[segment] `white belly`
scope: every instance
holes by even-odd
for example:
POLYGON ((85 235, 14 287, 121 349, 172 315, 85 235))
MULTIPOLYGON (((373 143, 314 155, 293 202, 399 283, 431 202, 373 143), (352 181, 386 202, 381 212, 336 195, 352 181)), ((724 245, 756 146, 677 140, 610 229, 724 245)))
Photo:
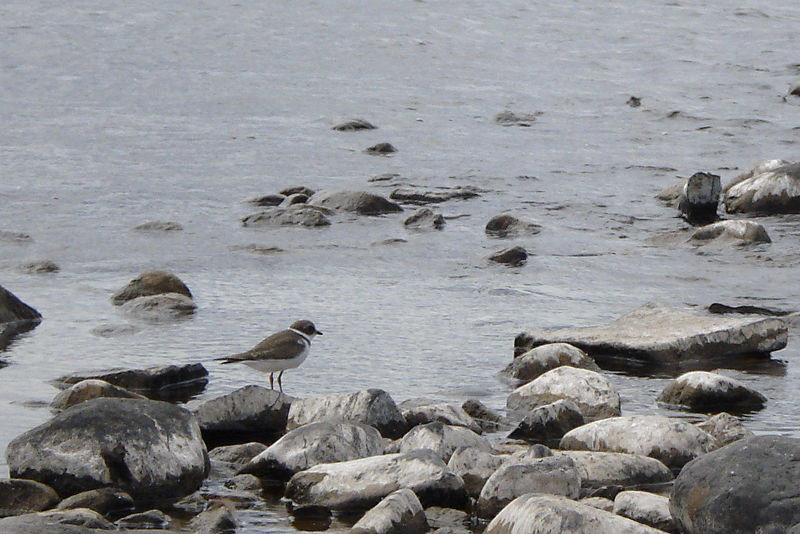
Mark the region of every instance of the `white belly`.
POLYGON ((275 360, 251 360, 241 362, 246 365, 261 372, 269 373, 282 371, 295 368, 302 364, 308 355, 309 349, 307 348, 293 359, 275 360))

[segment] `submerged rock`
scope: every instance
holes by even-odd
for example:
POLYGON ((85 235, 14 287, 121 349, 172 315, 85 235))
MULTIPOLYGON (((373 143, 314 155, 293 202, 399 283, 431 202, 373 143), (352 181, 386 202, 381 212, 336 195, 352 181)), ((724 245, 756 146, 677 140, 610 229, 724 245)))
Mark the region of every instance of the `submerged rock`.
POLYGON ((257 206, 262 207, 274 207, 280 205, 287 196, 280 194, 268 194, 257 197, 248 200, 247 203, 257 206))
POLYGON ((29 243, 33 241, 32 237, 27 233, 8 231, 0 230, 0 241, 4 242, 21 243, 29 243))
POLYGON ((716 245, 735 246, 747 246, 762 243, 770 243, 771 240, 765 228, 760 224, 754 221, 744 220, 726 220, 700 227, 689 237, 689 243, 700 246, 716 245))
POLYGON ((406 228, 418 230, 441 230, 445 225, 445 219, 441 214, 437 214, 428 208, 421 208, 411 215, 404 221, 404 225, 406 228))
POLYGON ((115 398, 123 398, 146 399, 141 395, 113 385, 106 381, 95 379, 88 379, 77 383, 62 391, 54 398, 50 405, 52 408, 62 410, 89 400, 102 397, 115 398))
POLYGON ((310 197, 315 194, 315 190, 310 188, 306 186, 292 186, 283 189, 278 193, 286 197, 297 194, 301 194, 307 196, 305 197, 310 197))
POLYGON ((491 218, 486 225, 485 232, 490 236, 503 238, 510 237, 515 237, 523 235, 534 235, 540 233, 542 228, 540 225, 519 218, 509 214, 501 214, 491 218))
POLYGON ((185 283, 172 273, 162 270, 152 270, 143 273, 138 277, 129 282, 126 286, 116 292, 111 298, 113 304, 120 305, 135 298, 165 294, 179 294, 191 299, 192 295, 185 283))
POLYGON ((487 258, 492 262, 504 264, 514 267, 523 265, 527 260, 528 255, 526 250, 520 246, 516 246, 504 249, 503 249, 492 254, 487 258))
POLYGON ((334 126, 330 129, 337 131, 349 131, 370 130, 378 128, 364 119, 350 119, 334 126))
POLYGON ((707 411, 723 409, 737 411, 757 410, 763 408, 767 399, 760 393, 748 387, 739 381, 720 374, 702 371, 693 371, 679 376, 667 385, 658 396, 657 401, 663 403, 701 411, 707 411))
POLYGON ((172 521, 168 516, 159 510, 154 509, 132 514, 119 519, 115 524, 124 529, 140 529, 147 530, 158 529, 162 530, 170 528, 172 521))
POLYGON ((519 385, 526 383, 553 369, 563 366, 569 366, 599 372, 600 368, 583 350, 566 343, 553 343, 537 346, 525 353, 517 355, 514 359, 500 374, 514 381, 519 385))
POLYGON ((477 188, 469 186, 458 186, 460 187, 444 188, 435 191, 414 189, 409 187, 396 189, 390 194, 390 198, 396 201, 422 205, 427 204, 440 203, 456 199, 466 200, 480 196, 480 192, 477 188))
POLYGON ((60 271, 60 267, 54 262, 50 260, 37 260, 23 263, 19 265, 19 270, 25 273, 30 274, 55 273, 60 271))
POLYGON ((590 327, 540 330, 533 330, 521 333, 515 338, 515 353, 519 354, 546 343, 564 342, 577 346, 590 354, 620 355, 634 359, 664 363, 753 354, 764 354, 785 348, 789 332, 784 321, 776 318, 762 319, 697 315, 666 307, 652 302, 606 325, 590 327))
POLYGON ((327 216, 327 212, 306 204, 295 204, 286 208, 274 207, 248 216, 242 219, 241 223, 243 227, 279 227, 286 226, 321 227, 330 225, 331 223, 327 216))
POLYGON ((309 199, 308 203, 313 206, 319 206, 337 211, 354 212, 360 215, 378 215, 404 211, 399 205, 379 195, 363 191, 321 191, 316 193, 309 199))
POLYGON ((424 533, 430 530, 426 516, 421 504, 415 493, 409 489, 401 489, 392 493, 371 509, 351 528, 351 534, 387 534, 424 533))
POLYGON ((671 207, 677 208, 684 189, 689 179, 680 179, 663 188, 656 196, 656 198, 671 207))
POLYGON ((542 114, 541 112, 529 113, 517 113, 506 110, 495 115, 494 120, 497 124, 504 126, 512 126, 529 127, 532 123, 536 121, 537 117, 542 114))
POLYGON ((723 196, 723 202, 728 213, 762 213, 767 214, 800 212, 800 163, 787 163, 781 160, 772 160, 763 163, 751 171, 749 176, 745 175, 734 180, 725 190, 723 196))
POLYGON ((144 223, 134 227, 134 230, 144 232, 177 232, 183 230, 183 226, 179 223, 167 221, 153 221, 144 223))
POLYGON ((60 500, 58 494, 49 486, 34 480, 18 479, 10 479, 0 480, 0 517, 15 515, 46 510, 55 506, 60 500))

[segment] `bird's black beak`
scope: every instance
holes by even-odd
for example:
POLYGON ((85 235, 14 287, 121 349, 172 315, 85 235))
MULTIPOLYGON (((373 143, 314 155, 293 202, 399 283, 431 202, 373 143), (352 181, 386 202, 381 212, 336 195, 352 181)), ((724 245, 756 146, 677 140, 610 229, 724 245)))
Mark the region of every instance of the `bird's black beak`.
POLYGON ((323 333, 322 332, 317 330, 316 333, 316 335, 323 335, 323 333))

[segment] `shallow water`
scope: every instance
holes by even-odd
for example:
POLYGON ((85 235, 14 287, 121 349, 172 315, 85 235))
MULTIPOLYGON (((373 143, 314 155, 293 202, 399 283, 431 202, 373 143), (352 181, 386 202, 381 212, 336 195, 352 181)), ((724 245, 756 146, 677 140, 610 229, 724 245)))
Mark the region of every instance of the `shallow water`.
MULTIPOLYGON (((605 323, 650 300, 698 310, 714 301, 797 311, 800 216, 763 218, 773 243, 749 249, 696 250, 654 245, 651 238, 686 226, 653 196, 676 178, 706 169, 728 179, 766 158, 797 160, 800 98, 784 97, 800 77, 795 49, 800 7, 785 0, 765 9, 753 1, 616 2, 426 1, 173 2, 7 1, 1 5, 0 196, 0 230, 29 233, 31 243, 0 242, 1 284, 44 314, 44 321, 0 355, 9 364, 0 371, 0 476, 6 476, 5 444, 51 415, 46 406, 56 391, 47 381, 70 371, 202 361, 245 349, 297 318, 311 318, 323 332, 302 368, 283 377, 287 392, 298 397, 383 387, 398 401, 423 395, 458 401, 473 397, 501 409, 510 388, 494 376, 511 360, 513 337, 524 328, 605 323), (366 180, 381 173, 399 173, 398 183, 432 187, 472 185, 486 190, 479 199, 445 202, 437 209, 451 218, 442 232, 409 232, 401 224, 407 214, 373 218, 338 216, 328 229, 244 229, 238 220, 256 210, 243 201, 298 184, 320 189, 367 189, 388 195, 392 186, 366 180), (109 303, 110 294, 150 267, 178 273, 194 294, 200 309, 194 318, 170 324, 138 324, 137 334, 105 338, 91 333, 96 326, 131 323, 109 303), (537 236, 500 241, 486 236, 482 228, 491 216, 511 209, 544 226, 537 236), (532 254, 520 269, 487 264, 485 255, 518 243, 532 254), (506 109, 521 114, 542 112, 529 127, 499 126, 492 117, 506 109), (165 235, 134 232, 132 227, 153 220, 177 221, 186 230, 165 235), (380 129, 355 133, 333 132, 329 127, 348 116, 366 118, 380 129), (29 275, 16 269, 23 261, 46 258, 62 267, 55 275, 29 275), (361 150, 378 142, 390 142, 400 150, 390 157, 368 156, 361 150), (261 256, 236 248, 252 244, 285 250, 261 256), (632 94, 643 99, 638 109, 624 104, 632 94), (396 237, 406 243, 372 245, 396 237)), ((773 355, 776 362, 724 371, 763 392, 770 401, 763 411, 745 416, 749 429, 800 436, 798 340, 793 334, 788 348, 773 355)), ((623 397, 623 414, 670 413, 654 403, 667 378, 624 369, 608 372, 623 397)), ((201 400, 267 379, 251 370, 208 363, 210 383, 201 400)), ((271 504, 244 523, 267 523, 267 531, 294 531, 284 510, 271 504)))

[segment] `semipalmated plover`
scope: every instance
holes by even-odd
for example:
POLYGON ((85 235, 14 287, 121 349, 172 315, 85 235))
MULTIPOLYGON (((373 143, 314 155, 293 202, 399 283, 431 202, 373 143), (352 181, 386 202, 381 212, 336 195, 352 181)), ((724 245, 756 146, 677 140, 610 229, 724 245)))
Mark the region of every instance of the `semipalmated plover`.
POLYGON ((274 372, 279 372, 278 381, 280 391, 282 391, 282 384, 281 380, 283 371, 295 368, 302 364, 309 352, 312 338, 316 335, 323 335, 310 320, 300 320, 291 324, 289 328, 271 335, 246 352, 218 359, 224 364, 233 363, 242 363, 261 372, 269 373, 270 388, 274 390, 273 376, 274 372))

